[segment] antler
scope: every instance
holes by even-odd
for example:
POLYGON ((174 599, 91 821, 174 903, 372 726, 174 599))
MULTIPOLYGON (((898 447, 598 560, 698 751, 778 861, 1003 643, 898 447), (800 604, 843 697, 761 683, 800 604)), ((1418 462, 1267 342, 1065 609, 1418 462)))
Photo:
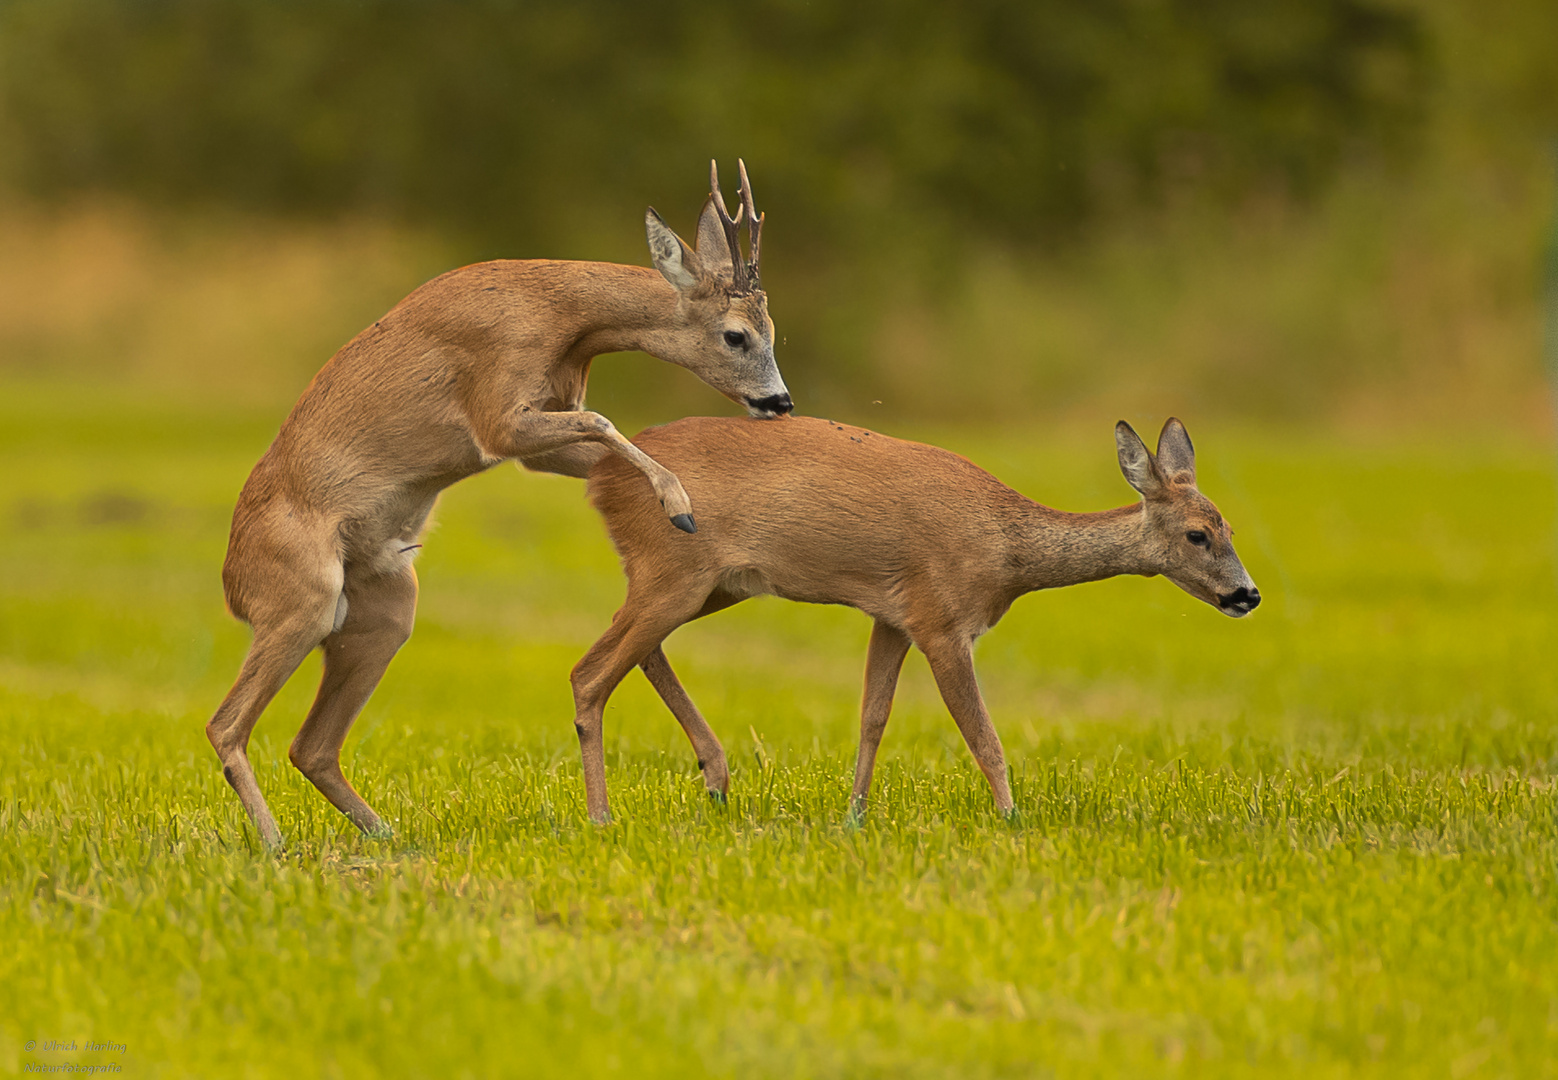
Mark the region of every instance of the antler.
POLYGON ((746 263, 743 257, 739 241, 740 224, 745 213, 745 205, 740 206, 734 218, 729 214, 718 185, 717 163, 711 159, 711 194, 730 249, 734 276, 733 288, 736 293, 748 292, 749 287, 746 263))
POLYGON ((738 159, 742 208, 746 215, 749 232, 749 240, 751 257, 749 270, 751 286, 754 290, 760 289, 760 233, 766 215, 760 214, 756 210, 746 169, 742 160, 738 159))

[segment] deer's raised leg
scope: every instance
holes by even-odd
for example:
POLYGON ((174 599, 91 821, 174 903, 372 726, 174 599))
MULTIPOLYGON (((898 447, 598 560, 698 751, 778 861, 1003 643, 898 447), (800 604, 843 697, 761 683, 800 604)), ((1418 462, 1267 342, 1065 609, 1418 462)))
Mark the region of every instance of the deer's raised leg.
POLYGON ((974 670, 970 643, 965 640, 942 637, 918 642, 926 656, 943 699, 991 788, 998 810, 1009 815, 1014 805, 1010 790, 1003 749, 983 701, 974 670))
POLYGON ((315 700, 289 751, 290 760, 317 788, 363 832, 371 836, 388 836, 392 832, 346 780, 340 766, 340 753, 348 731, 382 677, 392 658, 412 633, 418 588, 414 571, 409 565, 388 575, 347 569, 344 589, 347 605, 345 621, 323 641, 324 671, 315 700))
POLYGON ((910 645, 910 639, 904 632, 882 621, 876 621, 873 626, 867 657, 861 719, 861 735, 851 801, 850 816, 857 821, 863 817, 874 770, 874 763, 890 712, 901 668, 910 645))
POLYGON ((688 695, 669 664, 661 646, 656 645, 640 664, 654 689, 677 719, 694 748, 707 790, 722 803, 728 795, 729 777, 727 761, 721 743, 688 695))
POLYGON ((582 479, 586 478, 596 463, 611 452, 605 445, 598 443, 576 443, 560 449, 519 459, 519 465, 530 471, 556 474, 582 479))
POLYGON ((648 600, 630 589, 628 598, 603 636, 590 648, 571 673, 576 709, 575 727, 580 741, 588 814, 595 823, 606 823, 610 818, 605 776, 602 725, 605 703, 619 682, 633 667, 643 663, 671 632, 697 615, 703 603, 703 594, 660 595, 648 600))
POLYGON ((484 439, 484 448, 500 456, 517 458, 545 471, 561 471, 582 468, 589 455, 580 452, 563 452, 568 447, 582 443, 598 444, 629 461, 646 476, 667 515, 675 526, 687 532, 695 532, 691 503, 679 480, 670 472, 625 438, 603 415, 586 411, 545 412, 527 409, 517 414, 509 414, 498 437, 484 439))

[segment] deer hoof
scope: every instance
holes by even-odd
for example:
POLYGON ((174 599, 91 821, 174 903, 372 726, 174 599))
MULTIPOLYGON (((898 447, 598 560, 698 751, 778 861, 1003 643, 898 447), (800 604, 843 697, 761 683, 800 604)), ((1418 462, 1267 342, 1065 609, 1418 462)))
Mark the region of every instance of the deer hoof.
POLYGON ((683 513, 671 516, 670 521, 677 528, 687 533, 692 534, 696 533, 696 527, 692 515, 688 513, 683 513))
POLYGON ((852 833, 860 831, 864 826, 866 818, 866 804, 865 799, 853 800, 845 816, 843 827, 846 832, 852 833))

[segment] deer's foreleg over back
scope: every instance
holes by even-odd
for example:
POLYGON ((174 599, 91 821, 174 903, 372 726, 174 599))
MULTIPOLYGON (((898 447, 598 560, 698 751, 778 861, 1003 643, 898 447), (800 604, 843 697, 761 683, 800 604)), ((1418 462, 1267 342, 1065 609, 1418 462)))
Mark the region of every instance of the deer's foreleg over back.
POLYGON ((576 443, 557 450, 520 459, 519 464, 527 470, 562 475, 580 479, 587 478, 594 465, 613 451, 598 443, 576 443))
POLYGON ((507 421, 483 448, 497 457, 550 461, 582 455, 581 451, 569 452, 568 448, 586 444, 598 445, 624 458, 646 476, 668 517, 678 528, 690 533, 695 531, 690 500, 677 477, 631 443, 602 414, 586 411, 550 412, 526 410, 510 414, 507 421))

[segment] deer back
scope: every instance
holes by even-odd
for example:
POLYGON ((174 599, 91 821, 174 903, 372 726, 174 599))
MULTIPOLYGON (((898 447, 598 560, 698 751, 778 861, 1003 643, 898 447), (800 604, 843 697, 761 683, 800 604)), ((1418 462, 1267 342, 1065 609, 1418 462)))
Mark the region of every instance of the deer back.
POLYGON ((795 417, 786 419, 692 418, 644 431, 633 442, 679 475, 695 508, 699 532, 687 537, 668 524, 643 476, 617 459, 604 459, 590 475, 589 492, 623 561, 630 589, 671 587, 722 592, 732 598, 768 593, 794 600, 851 605, 900 626, 942 624, 983 630, 1008 606, 1012 522, 1027 501, 975 465, 948 451, 817 418, 795 417))

